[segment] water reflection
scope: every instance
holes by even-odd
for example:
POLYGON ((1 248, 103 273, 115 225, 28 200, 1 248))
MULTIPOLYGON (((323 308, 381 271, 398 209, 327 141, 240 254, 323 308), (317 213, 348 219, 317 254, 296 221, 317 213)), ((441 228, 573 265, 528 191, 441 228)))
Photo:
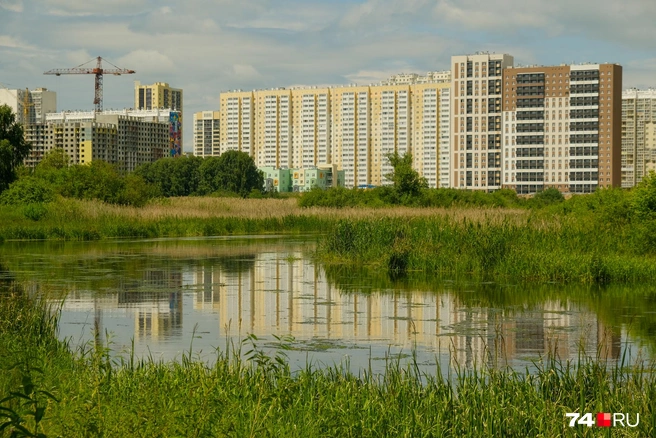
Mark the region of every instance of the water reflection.
POLYGON ((58 289, 69 291, 62 310, 61 335, 82 342, 90 340, 91 327, 97 327, 96 333, 111 332, 115 348, 128 348, 133 340, 138 353, 167 358, 176 357, 191 347, 196 351, 210 352, 213 347, 225 348, 225 341, 243 338, 248 332, 270 341, 273 335, 292 335, 297 340, 295 361, 302 362, 308 351, 325 362, 338 362, 347 354, 356 366, 366 366, 369 359, 383 356, 388 349, 393 352, 416 350, 422 364, 429 366, 437 361, 469 367, 479 364, 523 366, 551 351, 563 359, 576 359, 582 350, 601 359, 621 359, 628 345, 643 346, 643 337, 632 332, 627 319, 636 318, 636 310, 614 308, 622 294, 595 298, 588 290, 542 286, 529 291, 520 286, 417 282, 400 283, 348 270, 328 273, 311 260, 312 242, 295 239, 229 239, 73 244, 51 247, 35 244, 5 245, 8 264, 22 281, 31 281, 36 291, 58 289))

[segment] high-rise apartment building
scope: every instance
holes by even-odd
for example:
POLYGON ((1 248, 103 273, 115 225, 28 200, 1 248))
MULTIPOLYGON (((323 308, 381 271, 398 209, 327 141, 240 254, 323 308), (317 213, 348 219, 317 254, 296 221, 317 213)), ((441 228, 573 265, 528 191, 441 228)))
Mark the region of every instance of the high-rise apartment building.
POLYGON ((230 150, 242 151, 254 156, 254 107, 255 109, 253 92, 245 92, 240 90, 227 93, 222 93, 220 97, 220 154, 230 150))
POLYGON ((590 193, 600 188, 621 185, 621 96, 622 68, 614 64, 583 64, 546 67, 541 66, 504 69, 503 81, 503 185, 523 194, 535 193, 551 186, 565 193, 590 193))
POLYGON ((8 89, 0 88, 0 105, 6 104, 11 108, 16 117, 17 122, 24 125, 44 122, 46 114, 56 112, 57 103, 56 102, 56 92, 48 90, 45 88, 38 88, 34 90, 22 89, 8 89))
POLYGON ((656 123, 656 90, 652 89, 645 90, 629 89, 622 92, 622 187, 632 187, 641 182, 643 178, 649 171, 656 170, 656 123))
POLYGON ((291 90, 281 89, 254 91, 254 99, 255 109, 254 113, 255 141, 256 146, 255 153, 256 162, 266 166, 270 166, 278 168, 291 168, 292 152, 292 123, 291 90))
POLYGON ((451 94, 451 156, 452 188, 492 191, 500 189, 502 184, 502 165, 501 161, 502 149, 502 75, 505 68, 513 66, 513 57, 506 54, 478 53, 474 55, 454 56, 451 60, 452 73, 451 94))
POLYGON ((370 87, 364 86, 352 86, 335 88, 331 90, 332 117, 332 126, 334 137, 332 156, 335 164, 345 172, 345 187, 357 187, 372 184, 372 170, 371 166, 372 154, 370 149, 371 131, 371 104, 370 87))
POLYGON ((592 64, 552 66, 513 67, 513 58, 508 55, 480 54, 452 57, 453 79, 451 90, 452 150, 451 174, 453 187, 478 190, 492 191, 504 187, 513 189, 522 194, 531 194, 553 186, 565 193, 590 193, 601 187, 619 186, 621 182, 621 97, 622 67, 614 64, 592 64))
POLYGON ((182 137, 183 139, 182 124, 184 119, 183 106, 183 90, 170 87, 168 83, 158 82, 151 85, 142 85, 139 81, 135 81, 135 104, 134 108, 138 110, 154 110, 158 109, 163 110, 168 109, 176 112, 179 118, 180 131, 174 136, 172 136, 173 143, 169 150, 174 151, 174 155, 182 155, 183 147, 182 137))
POLYGON ((306 168, 332 166, 344 170, 347 188, 391 184, 385 176, 393 172, 386 155, 397 151, 401 155, 412 152, 415 168, 427 178, 430 187, 443 186, 448 179, 448 154, 440 142, 448 144, 449 108, 449 92, 448 71, 421 76, 415 75, 400 79, 395 77, 380 85, 319 88, 315 87, 229 92, 221 94, 221 152, 232 149, 248 151, 259 167, 288 168, 306 168))
POLYGON ((292 168, 308 168, 314 166, 327 164, 331 162, 332 127, 331 118, 332 111, 330 89, 314 87, 305 89, 292 90, 292 106, 293 110, 292 121, 292 168))
POLYGON ((194 114, 194 155, 202 157, 217 156, 221 155, 220 142, 220 112, 216 111, 202 111, 194 114))
POLYGON ((73 112, 51 113, 46 116, 45 122, 26 126, 25 137, 33 146, 30 156, 25 160, 25 165, 31 167, 36 166, 47 152, 55 148, 61 148, 69 155, 72 164, 85 164, 98 159, 117 164, 121 170, 132 171, 138 166, 170 155, 172 128, 171 121, 177 117, 177 113, 169 110, 117 110, 119 111, 87 112, 73 112))

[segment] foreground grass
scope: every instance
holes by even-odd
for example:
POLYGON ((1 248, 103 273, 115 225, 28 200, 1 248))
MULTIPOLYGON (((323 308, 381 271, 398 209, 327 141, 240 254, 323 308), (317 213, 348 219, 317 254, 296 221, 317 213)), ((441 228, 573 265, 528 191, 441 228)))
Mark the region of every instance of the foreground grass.
POLYGON ((254 199, 199 197, 158 199, 141 208, 114 205, 96 201, 87 201, 60 198, 54 202, 42 205, 14 206, 0 206, 0 239, 45 240, 93 240, 118 237, 183 237, 257 234, 286 232, 297 233, 326 232, 339 218, 406 217, 439 216, 448 215, 455 218, 468 218, 475 221, 487 216, 493 216, 499 219, 525 216, 526 212, 517 210, 456 209, 452 210, 397 207, 369 209, 300 208, 295 198, 281 199, 254 199))
POLYGON ((656 368, 611 369, 602 364, 587 361, 575 367, 551 360, 532 376, 487 368, 471 373, 454 373, 450 378, 422 376, 412 367, 405 369, 392 362, 384 375, 376 376, 366 373, 356 376, 338 367, 323 369, 310 368, 292 373, 283 355, 268 356, 254 345, 246 360, 240 360, 238 352, 218 352, 216 364, 210 367, 186 357, 176 363, 137 362, 129 358, 121 362, 113 362, 103 348, 72 353, 56 337, 56 319, 45 309, 15 289, 0 296, 0 401, 0 428, 5 423, 4 436, 19 430, 51 436, 354 436, 522 436, 597 436, 601 429, 580 426, 567 428, 566 412, 621 412, 641 415, 638 428, 613 429, 613 436, 653 436, 656 432, 656 368))

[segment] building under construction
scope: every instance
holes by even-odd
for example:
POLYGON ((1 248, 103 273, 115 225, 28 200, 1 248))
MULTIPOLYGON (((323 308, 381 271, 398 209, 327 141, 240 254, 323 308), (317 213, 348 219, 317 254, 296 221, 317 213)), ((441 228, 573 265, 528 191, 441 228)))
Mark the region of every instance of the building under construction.
POLYGON ((72 164, 87 164, 94 160, 101 160, 118 165, 121 170, 132 171, 141 164, 148 163, 164 157, 175 155, 173 145, 179 134, 179 115, 175 110, 116 110, 97 112, 93 111, 83 112, 64 112, 47 114, 43 123, 25 125, 25 137, 33 146, 30 156, 25 160, 25 166, 34 167, 39 163, 45 154, 56 148, 61 148, 69 155, 72 164))

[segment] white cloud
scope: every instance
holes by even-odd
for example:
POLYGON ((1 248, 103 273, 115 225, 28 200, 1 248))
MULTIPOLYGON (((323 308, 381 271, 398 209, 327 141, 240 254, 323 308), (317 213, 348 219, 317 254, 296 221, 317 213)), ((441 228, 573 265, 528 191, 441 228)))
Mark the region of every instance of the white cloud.
POLYGON ((14 12, 23 12, 24 8, 23 4, 23 0, 0 0, 0 8, 1 8, 14 12))
POLYGON ((96 15, 106 16, 116 14, 126 15, 138 13, 147 10, 148 0, 113 0, 109 1, 105 0, 41 0, 41 5, 49 14, 57 16, 73 16, 82 17, 96 15))
POLYGON ((13 49, 31 50, 35 49, 35 47, 25 42, 18 38, 13 37, 8 35, 0 35, 0 47, 12 48, 13 49))
POLYGON ((259 78, 261 76, 257 69, 251 65, 243 64, 236 64, 232 66, 232 70, 234 75, 246 80, 250 80, 259 78))
POLYGON ((117 60, 117 65, 121 68, 136 70, 138 65, 138 72, 143 73, 166 74, 170 75, 175 68, 174 62, 167 56, 155 50, 147 50, 139 49, 131 52, 117 60))
POLYGON ((360 70, 354 73, 343 75, 350 83, 361 85, 365 85, 373 83, 377 83, 383 80, 387 79, 393 75, 399 73, 403 71, 409 71, 409 69, 404 69, 400 70, 360 70))

